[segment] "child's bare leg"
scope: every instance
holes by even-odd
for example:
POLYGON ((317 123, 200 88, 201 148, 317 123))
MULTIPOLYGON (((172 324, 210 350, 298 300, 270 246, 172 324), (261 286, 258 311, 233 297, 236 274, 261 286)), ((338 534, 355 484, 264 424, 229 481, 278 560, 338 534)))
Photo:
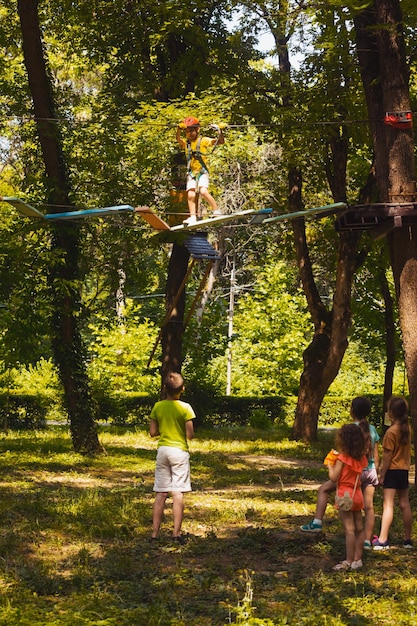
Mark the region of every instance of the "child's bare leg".
POLYGON ((188 208, 189 210, 190 216, 195 216, 196 214, 196 196, 195 189, 189 189, 187 195, 188 208))
POLYGON ((363 555, 364 539, 365 536, 361 511, 354 511, 353 514, 355 529, 355 542, 354 561, 358 561, 361 560, 363 555))
POLYGON ((167 497, 168 493, 162 492, 158 492, 156 495, 153 507, 153 526, 152 537, 155 538, 158 536, 163 514, 164 512, 165 501, 167 497))
POLYGON ((218 211, 218 206, 215 200, 206 187, 200 187, 199 191, 202 198, 204 198, 207 202, 213 211, 218 211))
POLYGON ((335 491, 336 487, 335 483, 329 480, 328 480, 319 487, 318 492, 316 508, 315 518, 319 520, 323 520, 326 509, 328 502, 328 498, 329 494, 335 491))
POLYGON ((375 487, 371 485, 368 485, 363 492, 364 500, 365 523, 365 527, 364 531, 365 535, 364 539, 372 542, 374 528, 375 522, 375 515, 373 501, 374 497, 375 487))
POLYGON ((404 528, 404 539, 406 540, 411 539, 412 521, 412 513, 410 505, 409 498, 408 489, 398 490, 399 505, 401 510, 404 528))
POLYGON ((396 489, 384 488, 383 501, 383 510, 381 524, 381 528, 379 536, 379 540, 382 544, 387 541, 390 528, 393 520, 396 489))
POLYGON ((183 492, 173 492, 172 496, 173 498, 173 515, 174 525, 173 536, 177 537, 181 535, 181 529, 183 518, 184 507, 183 492))
POLYGON ((345 534, 346 550, 346 560, 350 565, 355 559, 355 550, 356 538, 354 516, 352 511, 344 511, 340 510, 339 512, 341 520, 343 524, 345 534))

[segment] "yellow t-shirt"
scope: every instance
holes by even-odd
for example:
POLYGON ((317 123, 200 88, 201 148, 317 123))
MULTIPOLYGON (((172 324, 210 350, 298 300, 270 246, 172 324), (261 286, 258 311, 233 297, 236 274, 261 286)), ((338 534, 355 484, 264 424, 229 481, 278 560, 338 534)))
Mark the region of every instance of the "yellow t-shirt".
MULTIPOLYGON (((207 160, 208 152, 209 148, 215 144, 216 140, 212 138, 206 137, 201 137, 200 145, 199 149, 202 160, 207 167, 207 160)), ((198 173, 203 168, 199 160, 192 155, 190 163, 189 168, 193 173, 198 173)), ((187 159, 189 155, 188 150, 190 148, 192 152, 196 152, 199 139, 198 137, 197 139, 193 141, 187 142, 185 147, 187 159)))
POLYGON ((151 412, 150 418, 157 422, 160 435, 158 443, 158 447, 164 446, 175 447, 188 451, 188 445, 185 424, 186 422, 195 418, 195 414, 190 404, 184 402, 180 400, 161 400, 155 404, 151 412))

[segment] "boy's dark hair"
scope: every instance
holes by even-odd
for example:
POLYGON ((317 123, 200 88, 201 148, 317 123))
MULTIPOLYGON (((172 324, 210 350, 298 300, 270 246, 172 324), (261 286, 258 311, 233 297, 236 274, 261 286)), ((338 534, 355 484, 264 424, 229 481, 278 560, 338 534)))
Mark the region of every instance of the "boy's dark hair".
POLYGON ((351 410, 352 416, 359 420, 364 419, 370 415, 371 411, 371 404, 368 398, 361 396, 362 397, 357 397, 352 400, 351 406, 351 410))
POLYGON ((184 383, 184 379, 180 373, 173 372, 168 374, 164 381, 164 385, 167 392, 169 396, 176 395, 183 390, 184 383))

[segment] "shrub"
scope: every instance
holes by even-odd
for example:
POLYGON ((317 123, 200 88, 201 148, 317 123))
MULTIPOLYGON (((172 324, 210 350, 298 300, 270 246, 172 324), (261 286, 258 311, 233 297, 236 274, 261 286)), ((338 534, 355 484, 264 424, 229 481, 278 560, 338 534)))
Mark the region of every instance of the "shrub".
POLYGON ((2 429, 40 429, 45 427, 46 423, 46 416, 48 411, 49 401, 47 397, 39 395, 31 395, 8 393, 4 393, 0 395, 0 422, 2 429))
POLYGON ((259 408, 253 410, 250 416, 249 420, 249 424, 251 427, 263 430, 269 430, 272 426, 272 422, 265 409, 259 408))

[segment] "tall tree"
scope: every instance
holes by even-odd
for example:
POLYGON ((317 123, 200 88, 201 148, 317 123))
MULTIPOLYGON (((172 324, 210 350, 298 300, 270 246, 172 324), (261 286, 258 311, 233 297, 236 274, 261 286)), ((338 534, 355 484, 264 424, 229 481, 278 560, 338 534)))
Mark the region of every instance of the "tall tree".
MULTIPOLYGON (((348 333, 351 321, 351 312, 350 303, 353 278, 357 265, 357 251, 360 235, 357 231, 352 233, 343 233, 339 238, 336 272, 332 305, 330 310, 323 302, 314 279, 313 269, 307 243, 304 219, 296 219, 293 224, 294 238, 297 254, 297 258, 304 290, 314 325, 313 340, 303 353, 304 367, 300 381, 293 431, 293 435, 296 439, 315 440, 317 436, 318 414, 325 394, 339 371, 348 343, 348 333)), ((290 207, 292 211, 299 210, 301 205, 301 173, 295 169, 290 172, 289 180, 290 190, 290 207)))
MULTIPOLYGON (((300 274, 314 328, 312 341, 303 354, 304 368, 301 376, 293 432, 295 438, 310 441, 316 438, 320 406, 329 387, 337 375, 347 347, 351 316, 350 304, 353 279, 358 262, 357 254, 360 237, 360 232, 345 232, 338 235, 336 264, 331 307, 326 304, 320 293, 314 274, 304 219, 293 220, 294 239, 300 274)), ((347 202, 347 168, 349 143, 351 138, 348 125, 342 122, 337 124, 337 119, 344 120, 351 101, 350 92, 353 80, 350 59, 350 44, 345 15, 336 7, 315 8, 317 47, 323 49, 321 54, 314 53, 311 63, 313 70, 307 81, 313 86, 309 89, 302 85, 303 97, 308 106, 308 115, 313 124, 322 118, 323 114, 335 118, 335 124, 321 129, 319 140, 314 138, 315 147, 319 141, 323 152, 322 167, 335 202, 347 202), (327 98, 329 93, 334 95, 334 99, 327 98), (324 100, 323 91, 327 94, 324 100)), ((290 3, 284 0, 270 3, 256 2, 248 4, 265 20, 274 36, 279 60, 280 80, 282 91, 282 104, 289 112, 289 118, 293 113, 295 99, 291 92, 295 89, 290 80, 290 65, 287 45, 299 7, 293 12, 290 3)), ((298 211, 303 207, 302 190, 302 156, 296 150, 287 157, 290 162, 288 177, 289 183, 289 206, 291 211, 298 211)), ((284 129, 282 142, 285 147, 286 141, 284 129)))
POLYGON ((397 203, 410 213, 410 220, 406 215, 401 218, 401 226, 392 228, 388 233, 389 248, 398 304, 411 406, 411 412, 414 429, 414 445, 417 445, 417 337, 415 331, 417 324, 417 225, 415 221, 416 181, 413 132, 406 124, 401 127, 384 124, 385 114, 389 112, 400 114, 411 110, 409 87, 409 69, 407 61, 403 27, 403 19, 400 0, 374 0, 367 8, 354 16, 358 56, 367 103, 375 153, 375 170, 380 202, 397 203))
MULTIPOLYGON (((98 440, 94 416, 94 404, 91 396, 85 361, 85 354, 77 321, 80 303, 79 284, 80 277, 79 260, 79 227, 76 222, 61 224, 57 223, 52 230, 52 247, 54 262, 48 279, 53 294, 54 308, 52 333, 54 354, 64 389, 64 397, 69 416, 74 449, 78 452, 93 454, 103 450, 98 440)), ((66 207, 71 206, 71 189, 60 138, 51 86, 43 51, 37 3, 30 0, 18 0, 18 9, 21 26, 23 51, 33 103, 33 108, 47 176, 48 204, 66 207)))

